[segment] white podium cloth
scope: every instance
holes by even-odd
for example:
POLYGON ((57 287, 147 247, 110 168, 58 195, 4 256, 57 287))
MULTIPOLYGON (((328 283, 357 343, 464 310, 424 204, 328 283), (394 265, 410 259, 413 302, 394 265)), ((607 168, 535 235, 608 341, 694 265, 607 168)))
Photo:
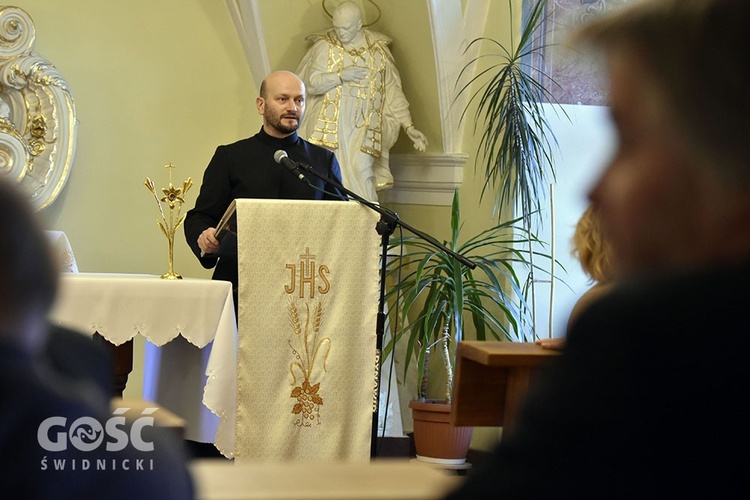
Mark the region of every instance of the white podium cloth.
POLYGON ((355 202, 290 201, 284 200, 237 200, 237 226, 239 257, 239 327, 236 459, 249 461, 292 460, 369 460, 375 384, 379 246, 380 239, 375 228, 379 215, 355 202))
POLYGON ((233 451, 236 386, 236 325, 231 283, 201 279, 164 280, 155 275, 132 275, 79 273, 61 275, 60 286, 56 303, 50 315, 51 322, 90 334, 98 333, 115 345, 121 345, 139 334, 152 342, 146 349, 143 397, 158 403, 186 420, 186 438, 204 442, 213 442, 224 454, 233 451), (210 344, 216 338, 213 350, 210 344))

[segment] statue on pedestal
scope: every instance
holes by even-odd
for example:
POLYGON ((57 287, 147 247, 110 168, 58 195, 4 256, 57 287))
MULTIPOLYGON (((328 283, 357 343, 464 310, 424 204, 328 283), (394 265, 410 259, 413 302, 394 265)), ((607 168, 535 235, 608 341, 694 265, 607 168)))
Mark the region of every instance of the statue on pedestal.
POLYGON ((307 119, 300 127, 299 134, 310 142, 334 151, 341 165, 343 183, 345 187, 371 201, 378 201, 377 191, 391 188, 394 180, 389 167, 389 150, 395 143, 402 127, 418 151, 425 151, 428 142, 424 134, 414 127, 406 98, 402 89, 400 77, 388 45, 391 38, 363 27, 360 9, 353 1, 345 1, 338 5, 332 15, 333 28, 306 38, 314 43, 301 61, 296 73, 305 81, 307 89, 307 119))

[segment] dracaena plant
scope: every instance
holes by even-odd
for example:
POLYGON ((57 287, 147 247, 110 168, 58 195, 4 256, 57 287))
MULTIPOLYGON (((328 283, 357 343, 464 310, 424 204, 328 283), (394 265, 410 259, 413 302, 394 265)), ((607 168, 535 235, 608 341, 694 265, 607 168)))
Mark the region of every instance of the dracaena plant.
MULTIPOLYGON (((546 47, 541 41, 548 0, 533 0, 523 21, 519 38, 510 48, 491 38, 481 37, 471 41, 467 49, 484 42, 490 44, 491 48, 468 62, 459 74, 458 83, 481 62, 488 64, 464 84, 458 86, 457 98, 476 87, 461 115, 461 120, 466 119, 472 101, 477 105, 474 115, 474 133, 480 133, 481 137, 476 153, 476 169, 483 167, 484 184, 481 196, 494 196, 493 215, 499 219, 505 208, 518 205, 526 218, 525 225, 530 226, 529 216, 540 211, 540 200, 544 199, 548 180, 554 180, 555 174, 552 158, 552 153, 556 140, 547 120, 543 103, 556 103, 555 99, 543 82, 556 83, 540 69, 532 67, 532 60, 543 60, 543 51, 546 47)), ((509 8, 513 19, 513 0, 508 0, 509 8)), ((516 38, 511 26, 511 39, 516 38)))
MULTIPOLYGON (((399 342, 407 342, 404 374, 412 362, 417 362, 419 398, 425 398, 430 355, 437 349, 444 364, 447 382, 445 399, 451 401, 453 368, 455 364, 455 345, 464 338, 466 320, 472 321, 477 341, 489 339, 519 341, 526 340, 522 330, 523 316, 528 313, 517 271, 532 267, 527 248, 529 243, 541 243, 520 224, 520 218, 500 223, 462 241, 458 190, 453 197, 451 216, 451 238, 444 246, 474 262, 476 266, 473 270, 450 254, 416 236, 403 236, 392 240, 392 249, 400 256, 389 261, 388 279, 393 285, 388 294, 392 339, 384 346, 385 359, 399 342)), ((548 255, 533 251, 538 260, 549 259, 548 255)))

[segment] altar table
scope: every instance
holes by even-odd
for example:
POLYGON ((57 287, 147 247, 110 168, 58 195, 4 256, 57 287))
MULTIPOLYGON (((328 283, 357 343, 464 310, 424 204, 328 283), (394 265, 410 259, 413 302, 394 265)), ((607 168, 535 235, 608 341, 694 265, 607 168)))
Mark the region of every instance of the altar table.
POLYGON ((53 323, 93 335, 97 333, 117 347, 129 341, 139 334, 152 343, 145 348, 143 397, 163 406, 186 420, 185 438, 203 442, 213 442, 221 452, 230 457, 234 449, 234 428, 236 404, 236 359, 237 331, 231 283, 204 279, 166 280, 154 275, 67 273, 61 275, 57 301, 50 315, 53 323))

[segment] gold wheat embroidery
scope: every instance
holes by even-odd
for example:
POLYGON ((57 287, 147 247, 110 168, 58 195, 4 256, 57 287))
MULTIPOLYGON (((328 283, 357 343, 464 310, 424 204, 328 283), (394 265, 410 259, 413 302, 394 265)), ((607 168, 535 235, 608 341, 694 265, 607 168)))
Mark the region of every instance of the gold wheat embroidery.
POLYGON ((323 399, 319 393, 321 382, 311 383, 312 372, 318 357, 322 356, 322 370, 327 372, 327 362, 331 348, 331 340, 327 337, 320 338, 320 332, 323 320, 324 306, 323 301, 313 301, 314 306, 311 312, 310 302, 305 303, 305 315, 303 328, 300 312, 291 297, 288 303, 289 317, 291 326, 300 348, 295 348, 291 339, 288 342, 295 360, 289 366, 293 387, 290 397, 297 399, 291 413, 302 416, 294 425, 310 427, 315 420, 320 426, 320 407, 323 403, 323 399), (302 380, 301 385, 297 380, 302 380))

